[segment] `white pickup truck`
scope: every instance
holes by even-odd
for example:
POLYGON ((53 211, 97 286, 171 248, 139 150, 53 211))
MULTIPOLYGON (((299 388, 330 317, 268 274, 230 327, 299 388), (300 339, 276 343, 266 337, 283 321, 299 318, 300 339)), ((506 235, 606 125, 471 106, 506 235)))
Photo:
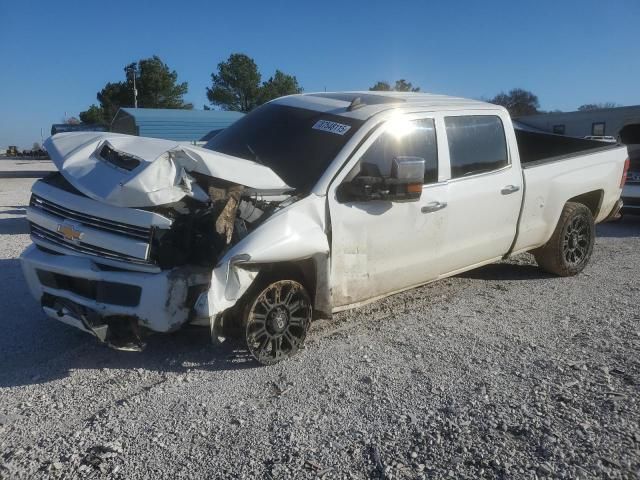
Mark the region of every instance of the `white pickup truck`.
POLYGON ((429 94, 350 92, 307 94, 284 97, 261 106, 213 138, 205 148, 111 133, 69 133, 52 136, 45 145, 59 172, 34 184, 28 213, 33 243, 22 255, 22 265, 30 290, 48 316, 77 327, 120 349, 139 349, 147 332, 171 332, 187 324, 210 326, 214 338, 237 328, 254 358, 267 365, 294 355, 303 344, 311 320, 530 250, 543 269, 564 276, 578 274, 588 262, 594 245, 594 224, 618 214, 627 153, 624 147, 542 133, 514 126, 505 108, 482 102, 429 94))

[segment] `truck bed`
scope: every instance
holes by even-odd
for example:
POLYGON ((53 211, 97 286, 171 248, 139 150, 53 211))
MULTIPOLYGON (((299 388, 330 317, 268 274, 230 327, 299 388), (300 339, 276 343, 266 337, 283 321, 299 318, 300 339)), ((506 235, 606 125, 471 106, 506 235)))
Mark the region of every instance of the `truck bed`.
POLYGON ((618 148, 619 144, 614 144, 598 141, 553 134, 530 129, 521 124, 514 124, 516 138, 520 155, 520 161, 523 168, 528 168, 548 163, 567 159, 589 153, 593 153, 618 148))
POLYGON ((541 246, 547 242, 556 226, 564 205, 569 201, 577 201, 586 205, 591 209, 596 223, 603 221, 613 209, 620 196, 620 183, 627 154, 626 146, 618 144, 606 144, 602 142, 516 130, 516 134, 523 171, 524 195, 517 236, 513 252, 520 252, 541 246))

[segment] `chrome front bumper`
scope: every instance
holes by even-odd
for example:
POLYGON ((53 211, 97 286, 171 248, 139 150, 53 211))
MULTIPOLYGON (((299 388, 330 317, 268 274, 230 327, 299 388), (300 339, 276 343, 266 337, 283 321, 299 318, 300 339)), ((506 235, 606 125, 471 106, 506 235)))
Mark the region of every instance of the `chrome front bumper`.
POLYGON ((21 255, 22 268, 30 290, 35 299, 40 302, 47 316, 69 324, 100 337, 96 330, 109 318, 120 317, 134 318, 139 326, 157 332, 167 332, 176 330, 189 321, 193 313, 193 306, 200 293, 206 290, 211 280, 211 271, 204 268, 189 266, 151 273, 104 268, 87 258, 71 255, 59 255, 43 251, 32 244, 21 255), (90 313, 93 320, 80 318, 73 306, 80 306, 81 310, 90 313))

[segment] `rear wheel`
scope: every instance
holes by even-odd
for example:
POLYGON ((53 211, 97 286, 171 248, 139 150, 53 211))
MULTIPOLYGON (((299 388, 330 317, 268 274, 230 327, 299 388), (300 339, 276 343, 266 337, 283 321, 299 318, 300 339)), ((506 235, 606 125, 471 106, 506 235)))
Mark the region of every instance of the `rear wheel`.
POLYGON ((592 213, 585 205, 568 201, 563 210, 558 223, 549 241, 542 247, 533 251, 534 255, 539 266, 549 272, 561 276, 569 276, 576 275, 584 269, 591 257, 595 240, 595 228, 592 213))
POLYGON ((265 365, 270 365, 291 357, 297 353, 303 346, 312 316, 312 306, 310 297, 303 285, 293 280, 263 281, 260 286, 252 290, 247 299, 244 315, 244 325, 245 341, 250 352, 257 361, 265 365))

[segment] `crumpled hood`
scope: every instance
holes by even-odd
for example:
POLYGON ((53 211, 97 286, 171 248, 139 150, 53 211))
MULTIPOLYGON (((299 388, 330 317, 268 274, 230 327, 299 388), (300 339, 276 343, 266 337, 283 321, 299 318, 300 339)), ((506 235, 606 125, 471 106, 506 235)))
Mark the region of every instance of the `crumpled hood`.
POLYGON ((204 190, 195 183, 189 173, 194 172, 242 185, 263 192, 280 192, 291 189, 273 170, 261 164, 190 145, 183 145, 172 141, 105 132, 72 132, 58 134, 47 139, 44 146, 57 168, 70 183, 81 192, 91 198, 114 206, 131 207, 147 207, 171 203, 188 196, 205 201, 209 198, 204 190), (105 145, 117 152, 133 157, 134 167, 117 165, 99 154, 105 145))

